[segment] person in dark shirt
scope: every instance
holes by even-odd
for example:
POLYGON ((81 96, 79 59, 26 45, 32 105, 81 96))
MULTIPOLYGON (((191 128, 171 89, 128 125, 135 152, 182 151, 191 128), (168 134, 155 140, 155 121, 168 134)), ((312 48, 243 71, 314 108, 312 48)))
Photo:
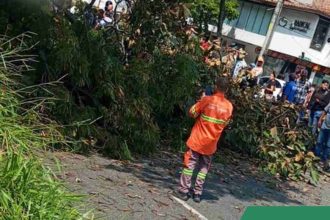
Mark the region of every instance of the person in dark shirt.
POLYGON ((310 112, 309 125, 312 129, 312 132, 315 136, 317 133, 317 125, 320 117, 324 109, 330 101, 330 94, 328 90, 329 86, 329 82, 327 80, 323 80, 322 83, 317 91, 316 90, 311 98, 311 100, 309 106, 310 112))
POLYGON ((330 102, 325 108, 318 122, 318 127, 320 128, 320 132, 318 136, 317 143, 314 151, 316 156, 320 157, 321 161, 322 162, 324 166, 324 170, 328 172, 330 171, 329 168, 330 147, 330 102))
POLYGON ((111 1, 107 1, 105 4, 105 10, 104 8, 105 14, 105 16, 109 17, 112 21, 114 17, 114 13, 113 2, 111 1))
POLYGON ((276 85, 275 76, 275 72, 273 71, 270 75, 270 77, 264 92, 265 94, 265 96, 266 100, 271 101, 272 101, 274 97, 273 96, 274 90, 275 92, 276 85))

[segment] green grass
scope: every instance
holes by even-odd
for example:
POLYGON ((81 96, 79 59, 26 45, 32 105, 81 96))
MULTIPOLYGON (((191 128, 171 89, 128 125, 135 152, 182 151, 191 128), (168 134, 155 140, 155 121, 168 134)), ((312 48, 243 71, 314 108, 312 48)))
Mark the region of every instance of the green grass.
POLYGON ((25 100, 23 93, 16 91, 24 91, 22 85, 18 83, 22 73, 21 71, 29 68, 26 63, 33 61, 31 57, 22 55, 19 53, 25 51, 24 38, 27 35, 22 35, 14 39, 0 38, 0 46, 3 50, 0 54, 1 59, 0 64, 0 159, 0 219, 16 220, 33 219, 81 219, 84 217, 71 205, 79 199, 79 197, 66 192, 60 182, 56 179, 51 170, 44 167, 35 152, 45 149, 54 144, 65 144, 65 138, 57 131, 58 125, 40 113, 40 107, 45 103, 44 99, 25 100), (16 59, 15 63, 10 61, 16 59))

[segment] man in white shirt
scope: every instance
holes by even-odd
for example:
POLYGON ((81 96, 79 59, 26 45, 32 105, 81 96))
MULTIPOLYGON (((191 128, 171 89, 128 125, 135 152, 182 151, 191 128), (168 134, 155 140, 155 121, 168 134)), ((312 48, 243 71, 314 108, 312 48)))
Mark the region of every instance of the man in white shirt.
POLYGON ((241 47, 238 52, 237 60, 235 65, 234 68, 232 76, 234 80, 235 79, 236 79, 242 69, 246 68, 248 66, 245 60, 246 59, 244 59, 247 54, 241 47))

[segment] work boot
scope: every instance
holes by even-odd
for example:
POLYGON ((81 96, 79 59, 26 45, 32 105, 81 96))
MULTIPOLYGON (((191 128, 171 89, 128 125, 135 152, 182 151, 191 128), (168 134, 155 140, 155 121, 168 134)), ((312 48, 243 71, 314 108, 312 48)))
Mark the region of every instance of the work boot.
POLYGON ((185 193, 178 190, 175 190, 173 194, 174 194, 174 196, 182 200, 186 201, 190 198, 190 194, 189 193, 185 193))
POLYGON ((323 170, 326 172, 330 172, 330 164, 329 160, 326 160, 324 163, 323 170))
POLYGON ((201 202, 201 198, 200 195, 196 194, 194 194, 193 197, 194 202, 199 203, 201 202))

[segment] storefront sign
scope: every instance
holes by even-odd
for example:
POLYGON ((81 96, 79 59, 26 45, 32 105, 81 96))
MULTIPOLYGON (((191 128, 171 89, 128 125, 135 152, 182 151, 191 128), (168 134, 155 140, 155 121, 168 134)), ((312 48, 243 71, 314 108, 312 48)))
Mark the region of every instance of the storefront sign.
POLYGON ((295 20, 295 21, 291 23, 290 28, 292 30, 296 30, 302 32, 307 33, 307 32, 310 28, 310 23, 308 22, 303 21, 299 20, 295 20))
POLYGON ((297 19, 291 22, 285 17, 281 17, 279 20, 278 25, 285 28, 289 28, 290 30, 294 30, 302 32, 307 33, 310 28, 311 23, 305 21, 299 20, 297 20, 297 19))
POLYGON ((279 26, 284 27, 286 27, 288 23, 288 21, 285 17, 281 17, 279 20, 279 26))

